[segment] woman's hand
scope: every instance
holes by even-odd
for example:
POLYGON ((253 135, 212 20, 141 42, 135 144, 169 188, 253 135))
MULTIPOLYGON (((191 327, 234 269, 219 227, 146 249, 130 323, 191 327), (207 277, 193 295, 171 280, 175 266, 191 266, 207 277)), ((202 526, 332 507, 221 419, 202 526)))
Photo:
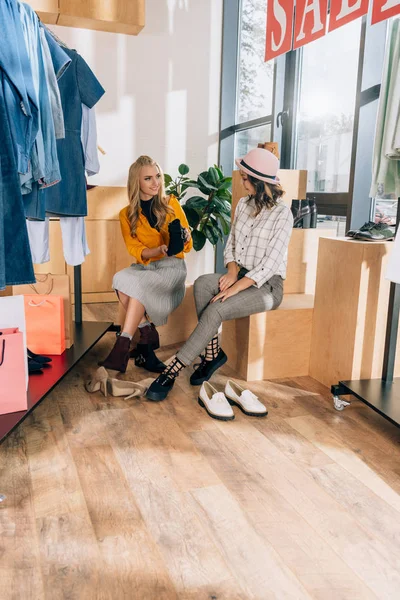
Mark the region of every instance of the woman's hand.
POLYGON ((187 243, 191 240, 191 236, 192 237, 189 229, 187 228, 183 228, 184 236, 184 242, 187 243))
POLYGON ((214 297, 211 301, 211 303, 215 303, 215 302, 219 301, 223 302, 229 298, 239 293, 240 289, 236 288, 234 287, 236 286, 232 286, 230 287, 224 291, 222 291, 214 297))
POLYGON ((164 244, 164 245, 159 246, 154 248, 145 248, 142 252, 142 259, 147 260, 151 258, 155 258, 161 256, 167 256, 168 250, 168 246, 164 244))
POLYGON ((233 272, 228 272, 219 279, 219 288, 221 292, 225 291, 237 282, 237 274, 233 272))
POLYGON ((158 250, 156 256, 160 255, 167 256, 168 252, 168 246, 164 244, 155 249, 158 250))

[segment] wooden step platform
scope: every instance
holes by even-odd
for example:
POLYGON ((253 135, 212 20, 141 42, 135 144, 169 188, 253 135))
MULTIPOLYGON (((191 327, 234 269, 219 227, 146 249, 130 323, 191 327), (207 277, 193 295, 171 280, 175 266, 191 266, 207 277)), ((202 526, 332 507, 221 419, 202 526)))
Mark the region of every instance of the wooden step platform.
POLYGON ((245 318, 229 321, 223 323, 221 344, 228 357, 228 365, 236 371, 237 376, 247 381, 253 381, 278 378, 303 376, 308 375, 310 355, 314 296, 306 294, 287 294, 278 310, 253 315, 245 318))

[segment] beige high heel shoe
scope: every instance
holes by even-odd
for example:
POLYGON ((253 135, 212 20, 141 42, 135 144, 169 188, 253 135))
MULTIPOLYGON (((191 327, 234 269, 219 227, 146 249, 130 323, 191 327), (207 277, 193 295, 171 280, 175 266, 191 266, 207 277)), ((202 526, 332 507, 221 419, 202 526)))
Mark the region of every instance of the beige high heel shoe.
POLYGON ((144 386, 143 383, 139 383, 111 378, 109 378, 107 382, 108 391, 115 397, 125 396, 125 400, 132 399, 130 398, 144 396, 150 384, 144 386))
POLYGON ((100 367, 95 373, 92 378, 85 383, 85 388, 89 393, 93 393, 101 390, 106 398, 108 394, 107 387, 108 373, 104 367, 100 367))

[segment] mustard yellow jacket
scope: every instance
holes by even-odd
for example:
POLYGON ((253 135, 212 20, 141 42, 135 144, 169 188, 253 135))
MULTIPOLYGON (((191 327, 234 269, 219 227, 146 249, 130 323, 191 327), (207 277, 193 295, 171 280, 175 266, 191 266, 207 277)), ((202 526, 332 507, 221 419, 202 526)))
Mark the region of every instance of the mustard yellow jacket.
MULTIPOLYGON (((128 252, 135 258, 137 263, 148 264, 151 262, 160 260, 165 257, 161 255, 146 260, 142 258, 142 253, 144 249, 149 248, 151 249, 164 244, 169 245, 169 237, 168 224, 178 217, 183 228, 189 228, 185 214, 179 202, 174 195, 169 195, 169 205, 173 210, 173 214, 167 214, 166 219, 160 231, 151 227, 147 219, 139 207, 139 218, 137 224, 136 234, 133 238, 130 231, 130 225, 128 217, 128 206, 121 210, 119 215, 122 233, 128 252)), ((176 255, 177 258, 184 259, 184 253, 188 253, 193 247, 192 239, 185 243, 183 252, 176 255)))

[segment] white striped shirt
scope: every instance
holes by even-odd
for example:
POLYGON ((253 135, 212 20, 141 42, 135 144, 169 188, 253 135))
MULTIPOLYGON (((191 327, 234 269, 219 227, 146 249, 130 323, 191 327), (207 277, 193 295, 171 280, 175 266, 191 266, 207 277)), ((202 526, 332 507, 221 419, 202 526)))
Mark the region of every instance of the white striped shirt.
POLYGON ((281 201, 271 209, 263 208, 258 215, 254 218, 255 206, 254 200, 248 196, 241 198, 237 206, 235 215, 225 249, 224 256, 225 265, 234 261, 239 267, 244 267, 249 271, 246 276, 255 281, 257 287, 259 288, 275 275, 279 275, 284 279, 286 278, 287 258, 287 250, 293 226, 293 218, 290 208, 281 201))

